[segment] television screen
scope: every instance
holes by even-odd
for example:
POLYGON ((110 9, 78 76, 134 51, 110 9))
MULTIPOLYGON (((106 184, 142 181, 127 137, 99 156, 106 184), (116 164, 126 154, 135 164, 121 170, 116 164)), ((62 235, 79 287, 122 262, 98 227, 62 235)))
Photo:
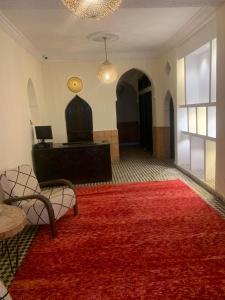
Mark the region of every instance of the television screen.
POLYGON ((48 139, 52 139, 53 138, 52 133, 52 131, 51 126, 35 126, 36 138, 40 140, 48 139))

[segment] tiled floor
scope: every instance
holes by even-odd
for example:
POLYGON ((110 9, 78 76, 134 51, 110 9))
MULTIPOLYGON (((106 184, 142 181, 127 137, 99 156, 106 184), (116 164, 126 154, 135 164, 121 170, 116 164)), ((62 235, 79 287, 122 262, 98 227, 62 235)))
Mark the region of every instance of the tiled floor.
MULTIPOLYGON (((125 148, 121 150, 121 159, 119 163, 114 163, 112 167, 113 171, 113 180, 108 184, 118 183, 137 182, 180 179, 187 183, 194 190, 201 195, 204 200, 212 206, 225 217, 225 204, 221 201, 217 199, 181 172, 175 168, 172 162, 168 161, 160 161, 151 157, 149 153, 139 148, 125 148)), ((21 234, 20 251, 20 263, 26 255, 30 245, 37 231, 37 227, 29 227, 21 234)), ((6 255, 1 255, 0 260, 0 277, 8 287, 13 277, 10 270, 10 269, 6 255)), ((15 239, 10 240, 11 251, 15 250, 15 239)), ((95 185, 100 183, 90 184, 95 185)))

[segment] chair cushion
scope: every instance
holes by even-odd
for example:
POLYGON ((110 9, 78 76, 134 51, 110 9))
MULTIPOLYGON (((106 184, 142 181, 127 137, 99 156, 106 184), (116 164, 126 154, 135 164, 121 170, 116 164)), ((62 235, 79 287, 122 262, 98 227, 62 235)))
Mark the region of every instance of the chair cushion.
POLYGON ((1 186, 1 180, 3 180, 3 178, 1 176, 0 174, 0 205, 3 201, 4 203, 5 197, 3 190, 1 186))
POLYGON ((12 299, 6 288, 1 280, 0 281, 0 299, 8 300, 12 300, 12 299))
POLYGON ((41 191, 40 187, 31 166, 27 165, 21 165, 14 169, 8 170, 1 174, 0 181, 1 186, 4 194, 4 198, 7 199, 10 197, 17 197, 40 193, 41 191))
MULTIPOLYGON (((65 187, 56 187, 50 188, 45 189, 40 193, 49 199, 52 205, 54 212, 56 220, 60 219, 67 211, 75 205, 75 197, 74 192, 72 189, 65 187)), ((25 212, 27 216, 28 220, 31 224, 49 224, 49 219, 47 210, 44 205, 41 201, 37 199, 26 201, 17 201, 16 205, 22 208, 25 212)))

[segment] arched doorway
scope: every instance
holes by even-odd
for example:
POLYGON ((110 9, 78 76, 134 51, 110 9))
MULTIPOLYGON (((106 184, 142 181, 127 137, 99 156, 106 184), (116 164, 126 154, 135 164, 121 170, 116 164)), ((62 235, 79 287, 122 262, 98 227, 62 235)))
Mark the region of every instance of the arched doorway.
POLYGON ((117 100, 116 104, 117 116, 117 125, 119 137, 119 141, 120 145, 135 145, 139 144, 140 139, 139 124, 139 110, 137 98, 137 92, 133 86, 127 82, 121 82, 117 87, 117 100))
POLYGON ((139 70, 135 69, 131 69, 123 74, 120 78, 117 85, 117 100, 116 104, 117 116, 117 124, 119 139, 120 146, 129 146, 138 145, 143 147, 143 148, 153 154, 153 138, 152 127, 153 123, 152 114, 152 95, 151 82, 145 73, 139 70))
POLYGON ((168 123, 169 130, 168 135, 169 133, 169 158, 173 160, 175 159, 175 122, 174 109, 174 105, 172 96, 170 92, 168 91, 166 95, 165 103, 166 111, 167 125, 168 123))

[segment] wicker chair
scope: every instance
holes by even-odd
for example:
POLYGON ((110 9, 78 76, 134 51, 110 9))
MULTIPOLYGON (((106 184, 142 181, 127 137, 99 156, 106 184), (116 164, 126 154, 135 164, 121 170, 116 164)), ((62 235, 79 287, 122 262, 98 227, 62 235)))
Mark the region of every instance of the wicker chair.
POLYGON ((78 208, 72 183, 66 180, 62 179, 39 183, 30 165, 21 165, 14 169, 6 171, 0 175, 0 185, 3 192, 4 203, 15 205, 21 208, 25 211, 28 220, 30 224, 35 224, 39 225, 44 224, 50 224, 52 236, 54 239, 57 235, 56 228, 56 221, 60 219, 70 208, 74 207, 74 214, 78 215, 78 208))

